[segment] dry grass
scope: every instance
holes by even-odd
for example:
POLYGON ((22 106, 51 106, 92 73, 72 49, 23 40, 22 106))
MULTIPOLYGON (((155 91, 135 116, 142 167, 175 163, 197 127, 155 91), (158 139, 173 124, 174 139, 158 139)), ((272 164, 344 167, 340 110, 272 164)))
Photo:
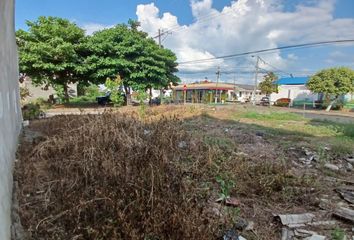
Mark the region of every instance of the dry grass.
POLYGON ((272 212, 302 212, 312 209, 316 203, 312 200, 325 188, 318 183, 318 179, 307 173, 294 173, 286 154, 275 144, 256 136, 253 130, 239 124, 221 122, 205 116, 205 109, 190 107, 162 107, 146 109, 148 118, 140 119, 137 112, 128 110, 118 113, 107 113, 100 115, 60 116, 35 122, 30 127, 44 134, 44 140, 31 146, 22 143, 19 153, 20 160, 16 167, 15 176, 19 183, 19 198, 22 223, 27 231, 30 239, 142 239, 146 240, 179 239, 218 239, 241 217, 255 221, 256 226, 253 232, 241 233, 249 239, 279 239, 278 225, 272 223, 272 212), (237 197, 241 203, 240 208, 227 207, 214 202, 221 190, 216 178, 235 183, 230 190, 231 195, 237 197), (250 149, 250 145, 258 147, 250 149), (229 129, 226 134, 224 128, 229 129))
POLYGON ((201 144, 193 143, 189 136, 180 127, 180 122, 176 119, 163 118, 156 122, 144 123, 133 118, 115 114, 105 114, 96 116, 60 117, 47 121, 47 126, 55 133, 35 147, 29 159, 23 159, 18 171, 22 172, 19 184, 24 195, 20 198, 23 224, 28 228, 30 239, 195 239, 206 239, 218 234, 218 224, 205 224, 214 221, 204 214, 205 204, 197 184, 207 170, 208 153, 201 144), (182 141, 188 143, 187 148, 181 148, 177 145, 182 141))

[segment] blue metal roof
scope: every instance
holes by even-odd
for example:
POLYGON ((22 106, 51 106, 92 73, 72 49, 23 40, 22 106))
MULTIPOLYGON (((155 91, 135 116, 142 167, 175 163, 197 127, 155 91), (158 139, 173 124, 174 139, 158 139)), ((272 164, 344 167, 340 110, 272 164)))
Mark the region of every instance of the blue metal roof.
POLYGON ((310 77, 289 77, 285 78, 281 78, 275 82, 277 83, 275 84, 282 85, 304 85, 308 82, 309 78, 310 77))

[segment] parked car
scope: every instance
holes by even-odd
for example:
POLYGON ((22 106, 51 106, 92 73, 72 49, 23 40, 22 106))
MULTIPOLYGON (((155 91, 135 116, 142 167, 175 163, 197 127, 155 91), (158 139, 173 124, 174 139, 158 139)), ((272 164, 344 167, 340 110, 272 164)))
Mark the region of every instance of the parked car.
POLYGON ((290 105, 291 99, 289 98, 281 98, 277 100, 276 100, 274 104, 275 106, 284 107, 288 107, 290 105))
POLYGON ((151 99, 151 105, 160 105, 161 103, 161 101, 159 97, 154 97, 156 98, 151 99))
POLYGON ((270 98, 266 96, 264 97, 262 97, 260 101, 260 105, 265 106, 269 106, 270 102, 270 98))
POLYGON ((106 105, 111 102, 111 101, 110 97, 111 93, 109 90, 104 96, 97 97, 96 99, 98 104, 101 105, 106 105))

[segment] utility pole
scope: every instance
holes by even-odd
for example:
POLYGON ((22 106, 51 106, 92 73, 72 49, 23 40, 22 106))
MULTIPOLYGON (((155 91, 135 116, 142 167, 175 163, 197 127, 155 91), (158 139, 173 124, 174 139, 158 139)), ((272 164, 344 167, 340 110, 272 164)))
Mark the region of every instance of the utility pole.
POLYGON ((258 79, 259 63, 260 58, 258 55, 257 57, 255 69, 255 81, 254 85, 253 98, 253 105, 256 105, 256 97, 257 89, 258 81, 257 77, 258 79))
POLYGON ((218 69, 216 73, 217 76, 217 80, 215 94, 215 103, 217 103, 218 95, 217 97, 218 93, 217 95, 218 90, 217 89, 220 78, 221 73, 220 70, 220 66, 218 66, 218 69))
POLYGON ((158 29, 158 41, 160 49, 162 46, 162 39, 161 38, 163 33, 162 33, 161 29, 158 29))
MULTIPOLYGON (((167 34, 171 33, 167 31, 166 32, 160 29, 158 29, 158 34, 155 38, 157 37, 158 39, 158 43, 160 48, 162 48, 162 40, 163 42, 162 36, 166 34, 167 34)), ((163 95, 163 90, 161 87, 160 92, 160 103, 162 103, 163 95)))
POLYGON ((233 81, 234 87, 234 95, 232 99, 234 101, 235 96, 236 98, 236 74, 235 72, 233 81))
POLYGON ((161 29, 158 29, 158 36, 157 34, 154 38, 153 36, 154 39, 158 38, 158 41, 159 47, 162 47, 162 43, 165 39, 169 33, 170 34, 172 33, 169 31, 165 31, 161 29), (165 38, 161 38, 165 35, 166 35, 166 37, 165 38))

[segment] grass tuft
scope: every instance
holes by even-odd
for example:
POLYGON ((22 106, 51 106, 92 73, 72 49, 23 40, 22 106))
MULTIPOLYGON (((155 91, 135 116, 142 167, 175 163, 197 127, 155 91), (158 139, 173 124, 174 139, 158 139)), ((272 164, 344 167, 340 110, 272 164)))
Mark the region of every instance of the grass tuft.
POLYGON ((304 119, 303 117, 299 115, 294 113, 278 112, 261 113, 257 112, 250 112, 252 111, 244 113, 239 117, 243 118, 254 119, 264 121, 270 121, 274 120, 285 121, 303 121, 304 119))

